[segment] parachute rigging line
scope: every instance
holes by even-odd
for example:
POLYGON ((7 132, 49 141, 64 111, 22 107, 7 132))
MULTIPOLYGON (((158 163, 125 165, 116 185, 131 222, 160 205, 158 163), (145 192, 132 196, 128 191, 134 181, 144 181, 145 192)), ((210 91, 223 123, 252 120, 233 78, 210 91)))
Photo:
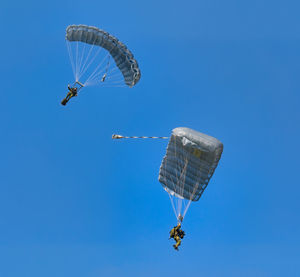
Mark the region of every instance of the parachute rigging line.
POLYGON ((163 136, 159 137, 151 136, 150 137, 144 136, 124 136, 116 134, 113 134, 112 137, 112 139, 123 139, 121 138, 129 139, 133 138, 134 139, 167 139, 170 137, 161 137, 163 136))

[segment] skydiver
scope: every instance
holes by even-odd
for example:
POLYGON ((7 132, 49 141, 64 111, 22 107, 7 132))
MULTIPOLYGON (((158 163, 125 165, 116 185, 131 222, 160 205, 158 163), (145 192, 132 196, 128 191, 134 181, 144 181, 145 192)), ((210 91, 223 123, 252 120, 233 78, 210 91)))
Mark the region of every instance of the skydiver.
POLYGON ((170 235, 169 239, 172 238, 175 240, 176 244, 173 245, 174 249, 178 251, 178 247, 179 247, 181 243, 181 239, 183 239, 185 235, 185 233, 182 229, 181 231, 181 224, 182 223, 178 222, 177 226, 173 227, 169 233, 170 233, 170 235))
POLYGON ((69 90, 66 97, 61 101, 61 104, 65 106, 69 100, 73 97, 78 95, 77 90, 77 88, 75 87, 70 87, 70 85, 68 85, 68 90, 69 90))

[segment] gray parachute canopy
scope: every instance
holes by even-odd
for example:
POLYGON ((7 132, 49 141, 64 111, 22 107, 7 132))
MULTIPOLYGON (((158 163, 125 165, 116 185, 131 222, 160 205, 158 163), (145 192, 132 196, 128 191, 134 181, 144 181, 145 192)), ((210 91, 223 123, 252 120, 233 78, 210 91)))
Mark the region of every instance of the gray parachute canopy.
POLYGON ((137 62, 134 58, 132 53, 131 53, 126 46, 115 37, 104 31, 95 27, 88 26, 84 25, 72 25, 67 27, 66 32, 66 40, 71 41, 78 41, 89 44, 99 46, 107 50, 113 58, 117 66, 121 72, 124 78, 126 85, 131 87, 135 85, 139 80, 141 76, 140 70, 137 62))
POLYGON ((181 199, 186 199, 190 201, 196 201, 200 198, 215 170, 220 159, 223 149, 223 144, 218 140, 212 137, 188 128, 175 128, 173 131, 168 145, 166 154, 163 159, 159 173, 159 181, 167 192, 171 195, 181 199))

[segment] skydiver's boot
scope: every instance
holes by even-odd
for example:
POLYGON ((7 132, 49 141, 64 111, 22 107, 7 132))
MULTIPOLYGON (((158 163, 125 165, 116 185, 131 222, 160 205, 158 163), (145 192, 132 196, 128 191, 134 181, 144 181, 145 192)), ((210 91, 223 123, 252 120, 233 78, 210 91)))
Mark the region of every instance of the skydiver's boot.
POLYGON ((75 95, 70 92, 69 91, 67 95, 61 102, 61 104, 65 106, 68 102, 73 96, 77 96, 77 94, 75 95))
POLYGON ((77 96, 77 89, 75 92, 71 91, 69 91, 67 95, 61 102, 61 104, 65 106, 70 99, 75 96, 77 96))
POLYGON ((69 99, 65 98, 61 101, 61 104, 65 106, 67 104, 68 100, 69 99))
POLYGON ((178 247, 175 245, 173 245, 174 249, 178 251, 179 251, 178 247))

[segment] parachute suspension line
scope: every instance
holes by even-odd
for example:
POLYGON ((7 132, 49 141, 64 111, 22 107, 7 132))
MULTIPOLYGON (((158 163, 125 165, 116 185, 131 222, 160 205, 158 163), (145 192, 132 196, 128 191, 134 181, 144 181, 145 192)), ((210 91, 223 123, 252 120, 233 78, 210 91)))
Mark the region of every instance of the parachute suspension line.
MULTIPOLYGON (((182 200, 168 190, 166 190, 169 196, 172 207, 177 220, 179 219, 179 215, 180 211, 178 207, 179 205, 179 201, 182 200)), ((177 173, 176 171, 176 175, 174 178, 172 174, 170 177, 171 177, 171 183, 173 187, 173 192, 177 193, 176 190, 176 185, 178 181, 178 178, 177 173)), ((166 162, 164 165, 165 166, 164 170, 166 170, 167 164, 166 162)), ((175 145, 175 154, 176 152, 176 143, 175 145)), ((178 169, 177 166, 176 169, 178 169)))
MULTIPOLYGON (((172 175, 170 176, 173 189, 172 188, 173 194, 172 192, 167 190, 173 209, 175 215, 179 223, 180 222, 184 219, 184 218, 189 208, 192 201, 194 195, 197 189, 197 187, 193 190, 192 195, 190 199, 184 199, 179 195, 183 195, 187 169, 188 165, 188 163, 187 154, 184 152, 182 153, 184 162, 183 167, 176 163, 176 164, 172 166, 175 166, 175 176, 172 175)), ((176 139, 178 138, 175 138, 174 147, 175 156, 179 154, 177 150, 177 146, 176 139)), ((167 168, 167 162, 163 165, 167 168)))
MULTIPOLYGON (((95 65, 95 61, 99 56, 99 54, 103 48, 97 48, 97 51, 93 51, 94 49, 96 38, 91 45, 91 46, 87 52, 87 44, 83 44, 80 48, 81 44, 76 41, 76 43, 67 41, 67 46, 74 76, 75 82, 81 79, 83 76, 94 63, 95 65)), ((103 54, 100 64, 96 65, 95 70, 85 78, 84 85, 93 85, 103 83, 105 86, 126 87, 128 86, 124 82, 124 77, 120 71, 118 71, 114 74, 111 74, 117 70, 119 70, 117 66, 111 62, 111 57, 108 52, 105 56, 103 54), (106 63, 105 67, 102 66, 106 63)))
MULTIPOLYGON (((177 219, 178 219, 178 215, 179 216, 177 212, 178 203, 177 203, 179 199, 175 195, 170 193, 171 192, 167 191, 170 196, 170 198, 172 206, 174 206, 174 203, 175 201, 176 209, 174 212, 177 219), (171 196, 172 195, 172 198, 171 196)), ((177 171, 175 171, 176 175, 175 178, 172 174, 171 176, 170 174, 171 180, 172 178, 171 183, 173 187, 173 192, 177 193, 176 192, 176 186, 178 178, 177 173, 177 171)), ((167 162, 166 164, 165 162, 165 166, 164 170, 166 171, 166 169, 168 166, 167 162)), ((175 156, 176 154, 176 142, 175 144, 175 156)), ((178 170, 177 166, 176 169, 178 170)))
POLYGON ((110 78, 106 78, 105 80, 106 84, 112 85, 110 84, 116 84, 116 85, 120 84, 120 85, 124 82, 122 78, 121 80, 120 78, 117 80, 112 79, 110 78))
POLYGON ((115 66, 107 73, 110 74, 117 69, 118 69, 117 66, 115 66))
POLYGON ((97 39, 95 39, 92 45, 89 50, 87 57, 86 56, 85 61, 82 67, 82 69, 80 73, 80 77, 79 78, 84 75, 87 70, 89 67, 94 61, 102 49, 103 48, 98 48, 95 55, 93 57, 89 62, 89 58, 91 54, 93 51, 95 44, 94 44, 96 40, 97 39))
POLYGON ((182 217, 181 208, 183 202, 184 204, 184 199, 177 198, 176 196, 172 195, 169 193, 168 193, 172 206, 174 213, 178 222, 182 221, 184 217, 183 215, 182 217))
MULTIPOLYGON (((178 174, 177 172, 180 172, 180 169, 178 164, 176 164, 176 169, 175 173, 176 173, 175 182, 172 177, 173 192, 174 191, 176 193, 178 193, 176 188, 177 186, 177 185, 179 178, 178 179, 178 174)), ((175 141, 174 146, 175 146, 174 148, 175 156, 177 156, 177 141, 176 143, 177 138, 175 136, 175 141)))
POLYGON ((120 71, 115 72, 117 73, 111 74, 111 73, 118 69, 116 65, 113 66, 112 69, 103 75, 100 81, 102 82, 102 86, 106 86, 121 87, 127 87, 126 83, 125 85, 124 82, 124 77, 120 71))
POLYGON ((78 79, 80 79, 81 75, 80 75, 82 68, 83 59, 86 47, 86 45, 85 43, 81 52, 81 55, 79 65, 78 79))
POLYGON ((175 207, 174 202, 174 198, 170 195, 172 194, 168 193, 172 206, 174 213, 176 217, 177 218, 178 218, 177 209, 175 207))
MULTIPOLYGON (((93 82, 95 77, 96 74, 97 76, 97 72, 102 65, 106 58, 108 57, 109 53, 106 54, 106 55, 98 65, 92 73, 88 78, 85 83, 85 85, 86 85, 93 82)), ((100 72, 101 72, 104 70, 102 69, 100 72)))
MULTIPOLYGON (((192 200, 199 186, 199 183, 197 183, 193 189, 193 191, 190 191, 189 189, 190 195, 191 193, 190 199, 183 202, 184 206, 182 216, 184 218, 186 214, 188 209, 189 209, 190 205, 192 202, 192 200)), ((185 169, 184 169, 186 173, 186 168, 188 164, 187 157, 185 159, 185 169)), ((197 172, 197 176, 199 174, 198 172, 201 172, 199 171, 197 172)), ((183 184, 185 181, 184 179, 184 181, 183 184)), ((182 191, 183 193, 183 190, 182 191)))
POLYGON ((108 66, 105 73, 108 77, 107 78, 107 79, 111 79, 115 77, 122 77, 123 79, 123 76, 121 72, 118 72, 114 74, 110 74, 113 72, 118 69, 116 65, 109 71, 108 70, 108 66))
MULTIPOLYGON (((187 164, 187 162, 185 162, 185 166, 184 167, 180 173, 180 176, 179 176, 176 174, 177 183, 179 187, 179 191, 178 193, 179 195, 183 195, 183 190, 184 190, 183 186, 185 181, 185 176, 187 164)), ((180 198, 179 197, 177 201, 178 203, 178 216, 181 215, 182 207, 182 203, 183 205, 184 200, 180 198)), ((179 171, 178 168, 178 164, 177 167, 177 171, 179 171)), ((176 188, 175 191, 177 194, 176 188)), ((176 147, 175 148, 176 150, 176 147)))
POLYGON ((183 213, 183 216, 184 218, 187 211, 188 210, 190 205, 192 201, 193 196, 194 198, 195 193, 199 186, 199 183, 197 183, 197 184, 193 190, 192 194, 190 198, 191 199, 187 201, 189 202, 187 203, 183 213))
POLYGON ((168 139, 168 137, 158 137, 150 136, 152 137, 142 136, 125 136, 114 134, 112 135, 112 139, 120 139, 124 138, 126 139, 130 138, 131 140, 131 138, 136 139, 150 139, 148 138, 153 139, 168 139))
POLYGON ((110 74, 116 70, 118 70, 118 68, 115 64, 109 71, 109 67, 111 66, 110 58, 112 57, 108 56, 108 59, 107 64, 105 70, 101 70, 95 74, 90 82, 90 83, 94 82, 95 83, 103 83, 102 86, 106 85, 109 86, 115 86, 115 87, 119 85, 121 87, 126 87, 126 85, 124 83, 124 78, 121 72, 118 72, 112 75, 110 74), (103 71, 105 72, 103 75, 103 71))
POLYGON ((102 85, 103 88, 113 87, 117 87, 121 88, 128 87, 127 85, 120 85, 109 83, 111 84, 102 85))
POLYGON ((73 74, 75 79, 76 79, 76 75, 74 62, 72 50, 70 44, 70 43, 67 39, 66 41, 67 47, 70 60, 72 67, 73 74))
POLYGON ((199 183, 197 183, 194 188, 191 194, 191 196, 187 203, 186 205, 185 203, 185 208, 183 212, 183 216, 182 214, 183 218, 184 218, 188 209, 189 209, 189 207, 192 202, 192 200, 196 192, 199 187, 199 183))
POLYGON ((184 186, 186 174, 187 165, 188 165, 187 159, 185 159, 185 163, 184 168, 183 168, 179 178, 180 178, 179 181, 180 184, 181 182, 180 187, 180 194, 183 194, 184 190, 184 186))
MULTIPOLYGON (((83 46, 77 41, 76 42, 71 42, 67 41, 67 46, 74 76, 75 82, 81 79, 88 70, 95 62, 103 48, 97 47, 97 51, 92 51, 94 50, 96 38, 95 38, 88 51, 87 48, 87 44, 82 44, 83 46)), ((124 82, 124 77, 121 72, 118 71, 116 64, 112 63, 109 51, 105 56, 102 56, 101 61, 98 65, 96 63, 96 69, 93 65, 94 70, 84 79, 87 79, 83 82, 85 86, 90 85, 94 85, 101 82, 108 86, 128 87, 124 82), (103 66, 104 62, 107 65, 103 66), (111 74, 116 71, 117 71, 115 74, 111 74)))
POLYGON ((78 81, 78 73, 79 69, 78 58, 78 41, 76 41, 76 62, 75 60, 76 64, 76 81, 78 81))
POLYGON ((177 202, 178 202, 177 209, 177 218, 178 218, 180 213, 182 209, 182 204, 183 200, 179 198, 177 202))
POLYGON ((101 52, 102 48, 98 48, 96 53, 93 57, 88 63, 89 64, 85 64, 87 63, 88 59, 86 59, 86 63, 83 65, 85 66, 82 70, 81 76, 83 76, 89 68, 93 63, 99 54, 101 52))
POLYGON ((122 73, 117 71, 116 73, 112 74, 111 73, 115 70, 119 68, 115 67, 114 67, 112 71, 111 69, 111 71, 107 73, 107 77, 106 80, 110 80, 112 79, 116 81, 116 80, 123 81, 124 81, 124 77, 123 77, 122 73))
POLYGON ((178 198, 175 196, 168 193, 173 210, 177 220, 179 221, 177 222, 182 222, 184 218, 192 200, 188 200, 187 204, 185 199, 178 198))
POLYGON ((123 82, 124 79, 122 73, 116 72, 118 73, 116 73, 112 75, 107 75, 109 76, 105 79, 108 80, 114 79, 114 81, 117 77, 120 81, 120 78, 123 82))
POLYGON ((102 69, 98 71, 99 67, 101 67, 103 63, 104 63, 106 59, 110 60, 110 56, 108 52, 107 55, 103 58, 101 62, 95 70, 90 77, 91 78, 89 82, 89 83, 93 84, 91 83, 97 83, 99 80, 96 80, 99 78, 100 79, 100 82, 104 82, 105 79, 107 74, 105 73, 103 75, 103 71, 105 72, 106 70, 107 69, 103 68, 102 69), (99 77, 102 76, 101 79, 99 77), (104 81, 103 79, 104 77, 104 81))
POLYGON ((185 217, 186 213, 189 208, 190 205, 192 201, 193 200, 189 200, 188 203, 187 203, 182 215, 183 219, 185 217))
MULTIPOLYGON (((183 195, 184 189, 184 185, 185 181, 186 173, 188 162, 186 158, 185 159, 185 163, 184 167, 181 172, 178 181, 179 183, 180 195, 183 195)), ((185 207, 185 201, 186 200, 178 198, 179 204, 179 208, 178 215, 184 217, 182 213, 181 213, 183 209, 183 204, 185 207)), ((178 164, 177 167, 178 169, 178 164)))

